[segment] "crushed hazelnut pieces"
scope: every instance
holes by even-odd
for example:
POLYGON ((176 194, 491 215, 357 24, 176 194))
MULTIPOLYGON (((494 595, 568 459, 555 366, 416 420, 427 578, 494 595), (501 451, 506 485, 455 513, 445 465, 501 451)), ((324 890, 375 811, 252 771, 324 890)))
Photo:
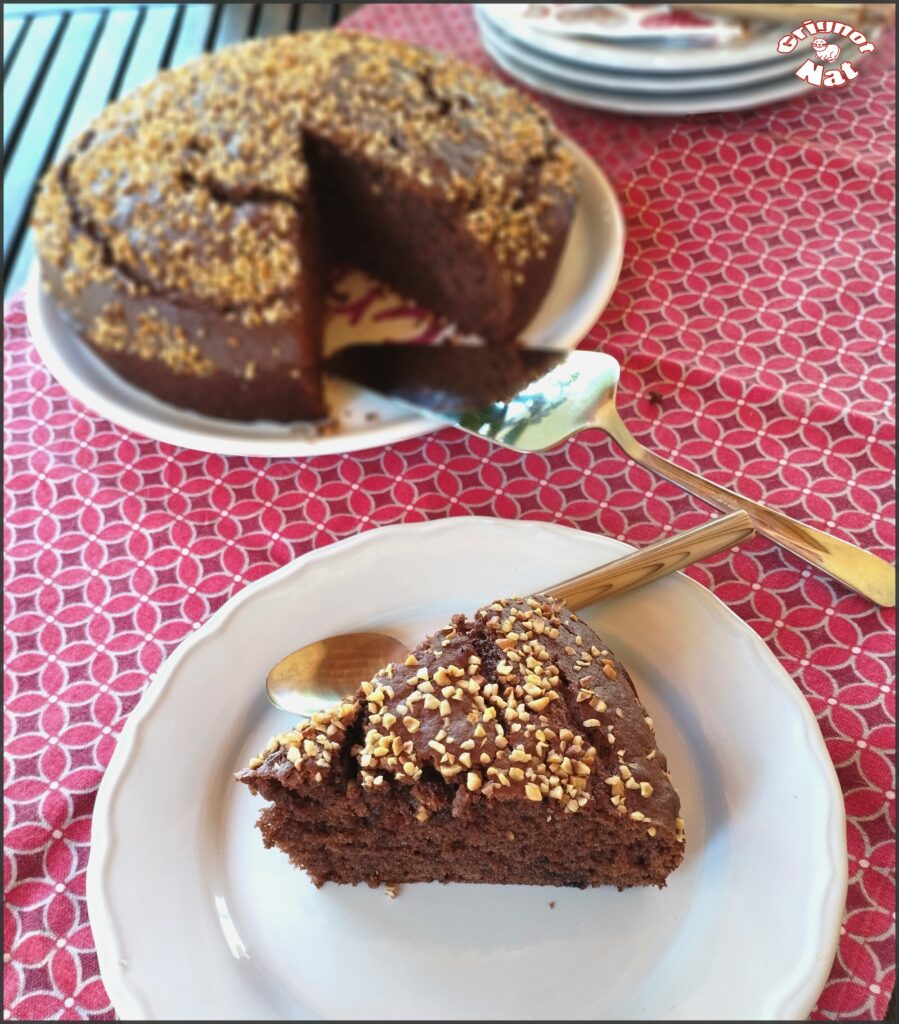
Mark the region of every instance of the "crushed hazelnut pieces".
MULTIPOLYGON (((373 162, 384 176, 394 175, 455 211, 467 234, 492 251, 510 281, 524 288, 530 264, 546 259, 558 225, 569 221, 577 190, 576 162, 539 105, 476 68, 406 43, 349 32, 314 32, 244 42, 165 71, 102 112, 45 177, 32 219, 41 261, 59 272, 53 291, 63 305, 96 284, 122 297, 208 306, 242 329, 292 324, 300 318, 303 263, 298 245, 309 197, 309 168, 302 154, 304 131, 325 137, 344 152, 373 162)), ((100 350, 161 361, 180 374, 205 377, 216 369, 198 335, 168 325, 166 313, 148 311, 143 325, 126 324, 112 304, 93 315, 88 337, 100 350)), ((239 370, 245 383, 256 381, 264 367, 247 358, 239 370)), ((227 348, 240 348, 239 332, 224 335, 227 348)))
POLYGON ((309 768, 326 771, 330 768, 333 758, 341 749, 347 728, 356 718, 359 707, 358 703, 345 701, 328 711, 314 714, 307 722, 299 724, 293 729, 271 738, 263 751, 248 762, 251 769, 258 769, 270 754, 283 749, 286 758, 298 769, 309 768))
MULTIPOLYGON (((658 806, 657 788, 667 786, 666 774, 656 760, 651 727, 640 705, 626 717, 621 706, 631 691, 605 650, 583 648, 582 636, 575 637, 576 648, 562 642, 572 620, 559 602, 534 597, 493 602, 467 623, 458 616, 453 625, 435 634, 399 665, 389 665, 361 685, 358 698, 274 738, 249 767, 258 769, 272 752, 280 749, 298 771, 314 768, 319 782, 353 726, 350 754, 358 764, 358 781, 364 791, 375 791, 391 783, 414 788, 431 771, 472 800, 517 798, 544 805, 549 812, 576 813, 596 799, 606 803, 612 813, 644 826, 648 837, 655 837, 663 820, 653 816, 658 806), (489 645, 495 648, 491 672, 485 672, 482 655, 489 645), (612 717, 625 742, 618 744, 603 718, 612 717), (595 748, 588 737, 596 730, 607 742, 595 748), (576 658, 579 664, 572 675, 569 663, 576 658)), ((432 812, 419 802, 413 817, 424 824, 432 812)), ((676 819, 677 840, 683 843, 683 821, 676 819)))

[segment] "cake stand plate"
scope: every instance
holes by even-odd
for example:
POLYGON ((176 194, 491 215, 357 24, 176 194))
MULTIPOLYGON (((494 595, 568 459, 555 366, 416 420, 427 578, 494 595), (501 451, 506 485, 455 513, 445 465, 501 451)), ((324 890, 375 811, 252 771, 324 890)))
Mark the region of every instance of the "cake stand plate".
MULTIPOLYGON (((431 433, 436 428, 434 421, 413 414, 391 402, 338 379, 326 379, 325 395, 332 419, 323 430, 302 422, 286 424, 267 421, 240 422, 203 416, 156 399, 118 376, 66 325, 51 298, 42 289, 38 263, 31 268, 26 287, 26 306, 31 335, 49 371, 80 403, 118 425, 155 440, 187 448, 226 455, 287 457, 335 454, 371 448, 431 433)), ((615 192, 602 170, 575 144, 569 142, 578 159, 583 187, 577 213, 550 289, 539 311, 523 333, 524 344, 563 350, 575 348, 605 310, 617 283, 624 251, 624 223, 615 192)), ((326 353, 361 341, 402 340, 420 344, 433 339, 440 329, 434 318, 356 271, 340 281, 330 300, 325 342, 326 353)))
POLYGON ((756 633, 696 582, 678 574, 581 612, 625 662, 651 715, 682 801, 686 830, 686 859, 664 887, 627 890, 442 884, 407 884, 393 901, 381 890, 328 884, 319 890, 277 850, 265 850, 254 823, 261 804, 231 777, 270 737, 293 722, 266 702, 262 684, 268 667, 298 645, 349 630, 384 629, 412 644, 433 628, 498 596, 530 592, 623 554, 626 544, 552 524, 467 518, 382 528, 307 554, 238 593, 168 659, 122 731, 95 806, 86 892, 103 981, 119 1014, 126 1019, 385 1019, 739 1020, 807 1018, 826 980, 837 948, 847 882, 844 805, 832 764, 808 703, 756 633))

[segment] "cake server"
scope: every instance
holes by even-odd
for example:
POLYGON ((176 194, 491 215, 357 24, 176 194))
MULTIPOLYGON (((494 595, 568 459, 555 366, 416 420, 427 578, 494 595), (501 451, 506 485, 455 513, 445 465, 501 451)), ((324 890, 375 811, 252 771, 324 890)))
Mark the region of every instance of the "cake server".
MULTIPOLYGON (((388 663, 402 661, 408 653, 408 644, 383 633, 362 632, 333 636, 307 645, 286 656, 271 669, 266 680, 267 695, 273 704, 300 717, 306 717, 340 700, 388 663)), ((592 603, 643 585, 737 544, 755 534, 747 513, 739 511, 664 539, 542 591, 565 601, 568 606, 576 610, 592 603)), ((484 595, 486 600, 497 595, 484 595)))
POLYGON ((340 351, 326 363, 326 369, 440 420, 515 451, 534 452, 552 448, 583 429, 596 428, 604 431, 632 460, 720 509, 747 511, 757 531, 878 605, 895 607, 896 569, 884 559, 703 478, 644 448, 622 421, 615 405, 620 371, 619 362, 605 353, 582 351, 560 353, 514 348, 446 346, 434 347, 389 344, 375 346, 357 345, 340 351), (484 401, 487 393, 504 398, 484 401))

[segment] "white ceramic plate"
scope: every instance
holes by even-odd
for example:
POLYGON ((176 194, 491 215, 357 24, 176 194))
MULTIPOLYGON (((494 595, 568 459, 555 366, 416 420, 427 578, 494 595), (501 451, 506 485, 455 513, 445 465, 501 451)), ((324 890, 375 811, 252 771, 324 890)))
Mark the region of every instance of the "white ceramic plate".
POLYGON ((639 93, 706 93, 718 90, 732 89, 784 76, 786 68, 782 58, 765 63, 728 70, 695 74, 679 74, 675 77, 649 73, 643 74, 577 63, 559 57, 550 51, 543 51, 527 46, 486 18, 479 10, 475 12, 482 35, 488 36, 495 44, 526 67, 581 88, 618 90, 639 93))
POLYGON ((621 113, 651 116, 679 116, 755 108, 763 105, 788 99, 800 94, 810 95, 813 91, 810 86, 787 71, 780 78, 740 88, 699 93, 676 93, 671 85, 662 85, 654 95, 632 92, 607 90, 575 84, 535 70, 521 61, 486 25, 482 27, 482 39, 485 49, 501 68, 514 78, 535 90, 558 99, 588 107, 621 113))
MULTIPOLYGON (((435 424, 369 392, 334 378, 326 380, 325 396, 335 424, 328 432, 318 433, 308 423, 240 422, 203 416, 156 399, 118 376, 67 327, 49 296, 41 288, 39 266, 33 264, 26 287, 26 305, 30 331, 41 356, 55 378, 81 403, 119 425, 157 440, 192 449, 229 455, 288 457, 350 452, 396 442, 434 431, 435 424)), ((570 142, 579 162, 582 185, 578 210, 548 295, 522 336, 525 344, 560 349, 574 349, 605 309, 619 278, 624 248, 624 222, 613 187, 603 172, 581 149, 570 142)), ((359 273, 339 285, 344 298, 327 319, 325 351, 363 341, 419 339, 435 324, 420 309, 379 287, 359 273)))
POLYGON ((625 544, 544 523, 461 518, 373 531, 310 554, 253 584, 232 599, 167 660, 123 731, 95 804, 86 891, 102 976, 118 1013, 126 1019, 716 1019, 805 1018, 823 987, 836 949, 847 879, 843 803, 836 777, 809 705, 757 635, 703 588, 676 575, 583 612, 627 663, 652 716, 682 801, 687 830, 686 859, 662 891, 422 884, 404 887, 396 901, 377 890, 329 885, 319 890, 279 852, 265 850, 253 825, 260 804, 230 775, 291 719, 267 704, 261 683, 269 666, 293 648, 327 635, 358 629, 389 629, 411 644, 450 616, 504 594, 527 593, 622 554, 625 544))
MULTIPOLYGON (((749 24, 749 33, 744 40, 724 45, 710 46, 651 44, 647 43, 603 42, 596 39, 567 37, 541 31, 533 27, 523 15, 526 4, 476 4, 476 9, 519 41, 530 47, 573 62, 594 67, 666 74, 697 73, 715 69, 727 70, 777 59, 776 42, 791 28, 762 22, 749 24)), ((797 8, 797 24, 801 19, 801 8, 797 8)))

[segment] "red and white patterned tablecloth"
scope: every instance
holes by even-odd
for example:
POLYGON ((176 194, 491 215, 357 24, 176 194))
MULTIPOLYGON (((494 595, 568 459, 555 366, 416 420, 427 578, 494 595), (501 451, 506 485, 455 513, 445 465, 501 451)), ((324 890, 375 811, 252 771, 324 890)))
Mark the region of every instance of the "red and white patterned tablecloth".
MULTIPOLYGON (((294 460, 228 458, 178 449, 129 434, 74 403, 44 368, 30 341, 22 303, 16 299, 5 309, 6 477, 5 930, 5 1016, 12 1019, 109 1018, 114 1014, 98 973, 84 890, 94 796, 122 725, 166 655, 241 587, 313 548, 384 524, 470 514, 549 520, 640 544, 707 519, 709 508, 621 457, 599 433, 588 433, 550 455, 518 455, 444 429, 430 436, 355 454, 294 460)), ((624 365, 622 415, 648 447, 888 558, 893 558, 894 82, 892 41, 886 40, 858 79, 842 90, 749 112, 675 119, 632 119, 546 102, 559 124, 604 166, 619 192, 628 226, 624 270, 612 302, 583 344, 612 352, 624 365)), ((814 1016, 843 1020, 882 1018, 895 980, 894 617, 822 578, 762 539, 689 570, 766 640, 814 709, 843 786, 848 820, 850 894, 838 956, 814 1016)), ((486 65, 469 9, 460 5, 372 5, 352 18, 355 27, 432 45, 486 65)))

